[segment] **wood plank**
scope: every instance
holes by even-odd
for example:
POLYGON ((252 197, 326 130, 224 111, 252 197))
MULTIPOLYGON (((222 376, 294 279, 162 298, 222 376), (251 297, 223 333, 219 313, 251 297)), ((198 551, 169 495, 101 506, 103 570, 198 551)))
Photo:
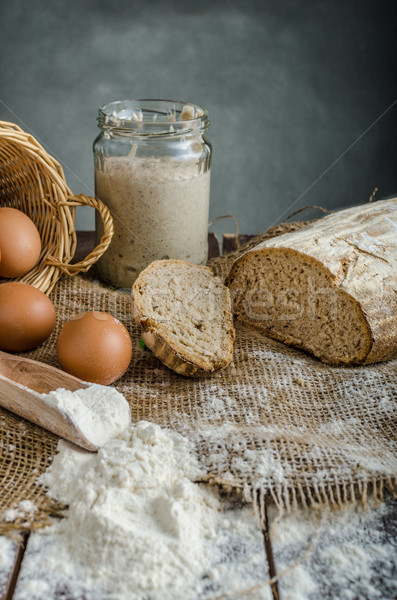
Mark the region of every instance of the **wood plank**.
POLYGON ((225 255, 229 254, 233 252, 248 242, 256 236, 254 235, 250 235, 240 234, 237 239, 236 235, 231 233, 224 233, 222 240, 222 254, 225 255))
POLYGON ((279 589, 278 582, 276 578, 277 573, 275 565, 273 548, 271 538, 271 534, 269 516, 269 503, 265 498, 264 505, 264 512, 262 521, 263 525, 262 533, 263 533, 264 544, 268 567, 268 571, 269 579, 272 581, 271 586, 271 591, 273 600, 280 600, 279 589))
POLYGON ((214 258, 220 256, 220 252, 219 243, 215 233, 209 231, 208 236, 208 259, 214 258))
POLYGON ((386 504, 368 509, 365 513, 361 510, 347 510, 332 514, 324 512, 316 519, 313 513, 306 514, 301 511, 293 515, 286 515, 276 524, 277 513, 274 508, 270 511, 270 528, 275 565, 279 581, 280 600, 287 598, 300 598, 330 600, 346 598, 346 600, 391 600, 396 598, 397 592, 397 500, 388 496, 386 504))
POLYGON ((0 600, 5 600, 10 581, 17 552, 18 546, 7 537, 5 536, 0 536, 0 600))
POLYGON ((26 545, 27 535, 24 535, 20 543, 17 542, 5 536, 0 536, 0 600, 10 600, 12 599, 26 545))
POLYGON ((74 257, 73 258, 72 263, 75 263, 84 260, 89 253, 94 249, 95 245, 95 231, 76 231, 77 239, 77 245, 74 257))
MULTIPOLYGON (((209 549, 213 558, 212 565, 207 574, 201 581, 202 589, 196 600, 214 600, 240 597, 239 591, 245 592, 241 597, 250 600, 271 600, 270 587, 265 583, 268 579, 267 566, 262 535, 259 524, 259 517, 253 514, 252 508, 224 498, 221 503, 226 522, 218 529, 216 539, 209 541, 209 549), (254 588, 251 593, 245 594, 246 589, 254 588), (239 527, 233 526, 237 522, 241 523, 239 527)), ((38 532, 31 533, 13 600, 76 600, 84 600, 84 586, 71 568, 68 573, 56 562, 57 550, 57 540, 55 535, 38 532)), ((110 600, 111 590, 107 593, 103 591, 91 590, 91 596, 95 593, 95 600, 110 600)), ((192 597, 187 594, 187 599, 192 597)))

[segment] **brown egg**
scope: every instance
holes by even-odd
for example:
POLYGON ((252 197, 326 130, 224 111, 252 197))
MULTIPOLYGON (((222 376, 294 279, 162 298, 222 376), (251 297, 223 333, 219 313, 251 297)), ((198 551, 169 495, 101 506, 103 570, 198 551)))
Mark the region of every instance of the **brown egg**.
POLYGON ((21 211, 10 207, 0 207, 0 249, 1 253, 0 270, 0 277, 9 278, 19 277, 25 274, 33 268, 38 262, 41 250, 41 240, 40 235, 33 221, 25 214, 21 211))
POLYGON ((29 285, 18 282, 7 282, 0 285, 0 349, 7 351, 16 352, 26 351, 35 348, 47 339, 51 333, 55 325, 56 316, 54 306, 48 297, 41 291, 29 285))
POLYGON ((76 316, 65 324, 58 337, 57 346, 58 359, 63 369, 69 373, 85 381, 105 385, 109 385, 121 377, 128 367, 132 357, 132 342, 127 330, 121 322, 108 313, 96 311, 90 311, 76 316))

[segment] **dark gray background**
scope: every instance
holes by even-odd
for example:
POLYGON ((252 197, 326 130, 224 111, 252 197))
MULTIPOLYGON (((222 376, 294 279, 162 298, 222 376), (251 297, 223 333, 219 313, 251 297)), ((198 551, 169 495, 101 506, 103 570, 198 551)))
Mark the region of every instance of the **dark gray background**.
MULTIPOLYGON (((393 10, 395 2, 355 0, 316 1, 312 0, 179 1, 93 0, 2 0, 0 7, 0 119, 14 122, 31 131, 62 164, 69 184, 75 193, 93 194, 92 142, 97 133, 96 124, 97 107, 115 99, 155 97, 185 100, 205 105, 212 119, 209 134, 214 150, 212 178, 211 218, 230 212, 238 218, 242 232, 258 233, 299 207, 314 204, 336 207, 364 202, 377 185, 379 198, 397 192, 396 158, 397 122, 397 103, 380 117, 397 98, 396 75, 396 20, 393 10)), ((93 215, 83 209, 78 216, 78 228, 93 228, 93 215)), ((227 223, 222 230, 233 230, 233 223, 227 223)))

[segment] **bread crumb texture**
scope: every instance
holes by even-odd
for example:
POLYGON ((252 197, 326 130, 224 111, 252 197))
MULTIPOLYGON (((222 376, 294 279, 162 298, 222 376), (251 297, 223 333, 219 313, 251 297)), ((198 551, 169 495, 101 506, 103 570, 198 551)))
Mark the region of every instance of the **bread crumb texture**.
POLYGON ((207 375, 225 367, 231 362, 233 355, 234 330, 229 289, 215 276, 209 268, 177 260, 159 260, 152 263, 140 275, 133 287, 133 308, 135 320, 140 323, 144 342, 164 364, 181 374, 196 376, 207 375))
POLYGON ((243 322, 253 325, 270 337, 309 352, 327 363, 352 365, 387 360, 397 356, 397 198, 355 207, 328 216, 300 230, 265 241, 236 260, 226 281, 232 293, 234 311, 243 322))

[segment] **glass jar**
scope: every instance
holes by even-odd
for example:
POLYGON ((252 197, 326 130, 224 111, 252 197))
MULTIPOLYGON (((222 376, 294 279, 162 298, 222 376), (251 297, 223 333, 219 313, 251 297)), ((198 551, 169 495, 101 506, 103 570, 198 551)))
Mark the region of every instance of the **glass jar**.
MULTIPOLYGON (((114 234, 111 244, 98 263, 100 274, 103 279, 118 287, 130 287, 143 269, 155 259, 181 259, 198 264, 206 264, 208 249, 208 225, 210 186, 211 146, 204 134, 209 125, 208 112, 200 106, 181 102, 161 100, 126 100, 113 102, 102 107, 99 111, 98 121, 101 132, 94 142, 95 182, 95 193, 109 208, 114 220, 114 234)), ((97 218, 96 225, 97 240, 102 234, 102 222, 97 218)))

